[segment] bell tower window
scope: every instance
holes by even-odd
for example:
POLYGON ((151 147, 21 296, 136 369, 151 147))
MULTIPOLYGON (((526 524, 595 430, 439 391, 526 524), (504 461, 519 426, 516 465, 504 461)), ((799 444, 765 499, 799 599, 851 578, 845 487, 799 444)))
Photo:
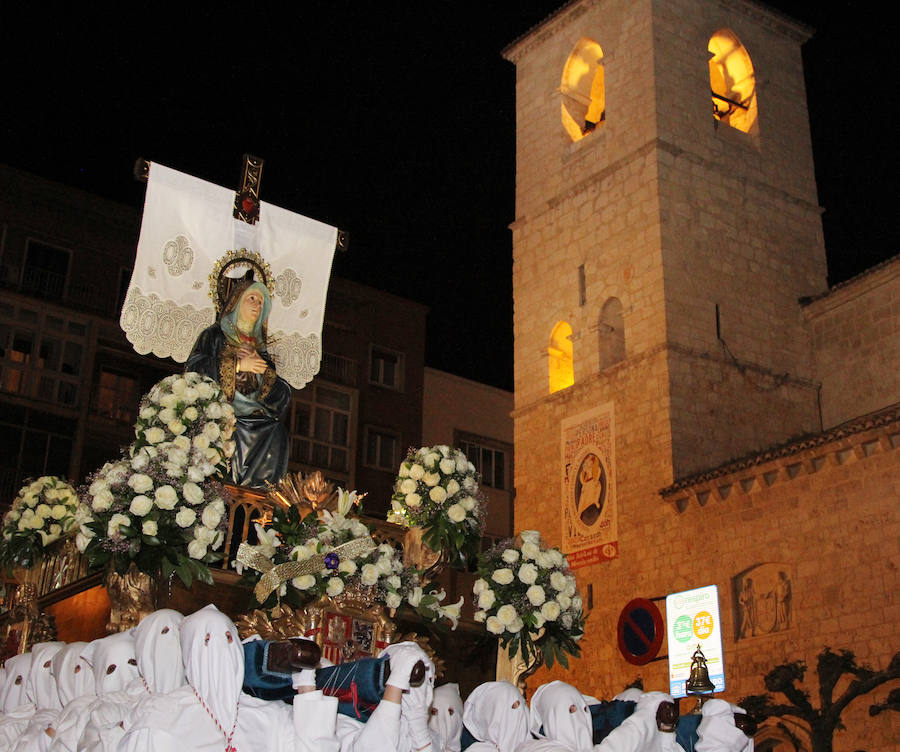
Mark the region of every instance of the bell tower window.
POLYGON ((712 95, 713 113, 716 120, 743 132, 750 133, 756 131, 757 121, 756 84, 753 66, 749 54, 736 35, 728 29, 721 29, 713 34, 708 45, 711 95, 712 95))
POLYGON ((605 119, 605 91, 604 70, 601 62, 603 53, 599 43, 583 37, 575 46, 564 67, 560 88, 562 126, 573 141, 577 141, 595 130, 605 119))
POLYGON ((572 328, 566 321, 560 321, 553 327, 548 348, 549 376, 549 394, 566 388, 574 384, 574 368, 572 334, 572 328))

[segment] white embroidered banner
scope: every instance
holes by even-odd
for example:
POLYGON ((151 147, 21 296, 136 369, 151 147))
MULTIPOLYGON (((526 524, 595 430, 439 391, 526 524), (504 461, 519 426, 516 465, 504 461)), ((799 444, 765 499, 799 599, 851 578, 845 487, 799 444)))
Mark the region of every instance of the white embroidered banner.
POLYGON ((268 324, 270 351, 279 374, 296 388, 302 388, 319 371, 321 356, 321 334, 328 283, 337 235, 336 228, 261 201, 258 223, 251 226, 232 217, 235 192, 155 163, 151 163, 143 217, 134 270, 120 318, 122 328, 136 351, 185 362, 198 335, 215 320, 215 303, 209 296, 212 267, 229 251, 243 249, 258 252, 269 265, 274 281, 273 303, 268 324))

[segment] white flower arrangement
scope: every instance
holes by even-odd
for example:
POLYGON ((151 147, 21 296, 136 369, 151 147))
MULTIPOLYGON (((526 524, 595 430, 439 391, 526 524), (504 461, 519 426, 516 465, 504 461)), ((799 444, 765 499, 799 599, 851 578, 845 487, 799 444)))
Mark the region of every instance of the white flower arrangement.
POLYGON ((64 480, 54 476, 42 476, 22 487, 3 519, 0 546, 0 563, 5 567, 17 566, 30 567, 40 558, 43 549, 67 534, 77 526, 75 514, 78 506, 78 497, 74 488, 64 480))
POLYGON ((407 527, 417 526, 423 528, 423 541, 433 550, 447 552, 451 560, 465 562, 467 556, 473 556, 477 551, 483 527, 484 508, 483 497, 479 490, 479 477, 472 463, 468 461, 464 453, 444 444, 410 451, 400 466, 394 486, 391 511, 387 520, 407 527))
MULTIPOLYGON (((233 407, 216 381, 196 372, 188 372, 167 377, 156 384, 142 399, 135 428, 135 440, 130 449, 131 457, 140 456, 141 450, 174 444, 191 458, 191 464, 199 469, 210 465, 223 476, 229 458, 233 455, 235 443, 232 438, 235 422, 233 407)), ((171 460, 183 465, 184 454, 178 453, 171 460)), ((211 476, 213 471, 207 471, 203 477, 211 476)), ((195 482, 202 480, 196 472, 195 482)))
POLYGON ((556 661, 568 668, 568 655, 580 656, 579 643, 584 631, 583 604, 577 590, 575 577, 559 549, 543 547, 539 531, 522 531, 516 539, 503 540, 478 557, 478 577, 473 586, 473 595, 477 609, 474 615, 475 622, 481 622, 488 633, 497 637, 512 657, 520 648, 526 665, 541 652, 548 668, 556 661))
POLYGON ((133 563, 142 572, 167 577, 174 571, 188 587, 195 577, 212 585, 208 565, 223 558, 217 551, 224 542, 228 493, 213 477, 224 472, 234 449, 233 433, 235 422, 233 408, 216 382, 194 372, 165 377, 143 397, 135 430, 136 439, 120 460, 109 462, 89 477, 81 493, 76 546, 87 555, 92 566, 111 565, 121 574, 133 563))
POLYGON ((272 562, 267 571, 276 568, 281 576, 273 584, 274 591, 257 593, 262 603, 282 598, 293 605, 301 607, 323 595, 335 597, 349 589, 364 588, 369 590, 374 601, 383 603, 393 612, 407 604, 427 621, 447 620, 455 630, 459 619, 463 598, 455 604, 443 605, 445 594, 430 583, 421 581, 418 571, 403 564, 400 552, 388 543, 376 544, 367 525, 349 513, 356 503, 356 493, 338 489, 339 500, 336 512, 323 510, 302 517, 297 507, 276 507, 270 528, 256 524, 257 545, 243 544, 235 567, 241 574, 246 565, 251 579, 259 583, 266 567, 245 563, 262 559, 272 562))

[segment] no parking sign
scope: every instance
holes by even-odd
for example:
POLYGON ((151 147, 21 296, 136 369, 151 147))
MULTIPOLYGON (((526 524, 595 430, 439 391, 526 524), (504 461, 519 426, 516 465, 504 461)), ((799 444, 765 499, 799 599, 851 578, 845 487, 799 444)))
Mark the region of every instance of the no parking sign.
POLYGON ((717 585, 712 585, 668 595, 666 599, 666 615, 668 642, 670 693, 673 697, 686 697, 685 683, 689 677, 693 654, 699 645, 705 657, 710 678, 715 687, 715 692, 722 692, 725 688, 725 677, 717 585))

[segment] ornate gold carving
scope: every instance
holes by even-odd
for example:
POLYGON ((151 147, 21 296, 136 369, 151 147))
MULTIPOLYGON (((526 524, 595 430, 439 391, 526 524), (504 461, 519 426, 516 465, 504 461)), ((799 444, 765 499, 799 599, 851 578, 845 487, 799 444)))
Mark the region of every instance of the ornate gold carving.
POLYGON ((110 618, 106 628, 109 633, 122 632, 135 627, 146 616, 156 609, 156 583, 151 576, 139 571, 133 563, 123 576, 113 570, 109 571, 106 578, 106 586, 111 605, 110 618))
POLYGON ((276 372, 271 366, 266 368, 262 378, 259 390, 259 399, 264 399, 270 392, 276 381, 276 372))
POLYGON ((320 471, 315 471, 304 478, 301 472, 289 473, 275 485, 269 484, 268 498, 275 504, 285 507, 293 506, 303 513, 323 509, 333 511, 337 505, 337 496, 334 492, 334 485, 325 479, 320 471))
POLYGON ((411 527, 406 531, 403 542, 403 559, 404 563, 429 572, 437 568, 441 562, 442 552, 432 550, 423 540, 423 529, 419 527, 411 527))
POLYGON ((496 681, 504 680, 514 684, 525 696, 527 679, 536 672, 543 662, 542 652, 538 648, 530 664, 526 664, 522 656, 521 649, 512 656, 509 655, 508 649, 498 644, 496 671, 496 681))

